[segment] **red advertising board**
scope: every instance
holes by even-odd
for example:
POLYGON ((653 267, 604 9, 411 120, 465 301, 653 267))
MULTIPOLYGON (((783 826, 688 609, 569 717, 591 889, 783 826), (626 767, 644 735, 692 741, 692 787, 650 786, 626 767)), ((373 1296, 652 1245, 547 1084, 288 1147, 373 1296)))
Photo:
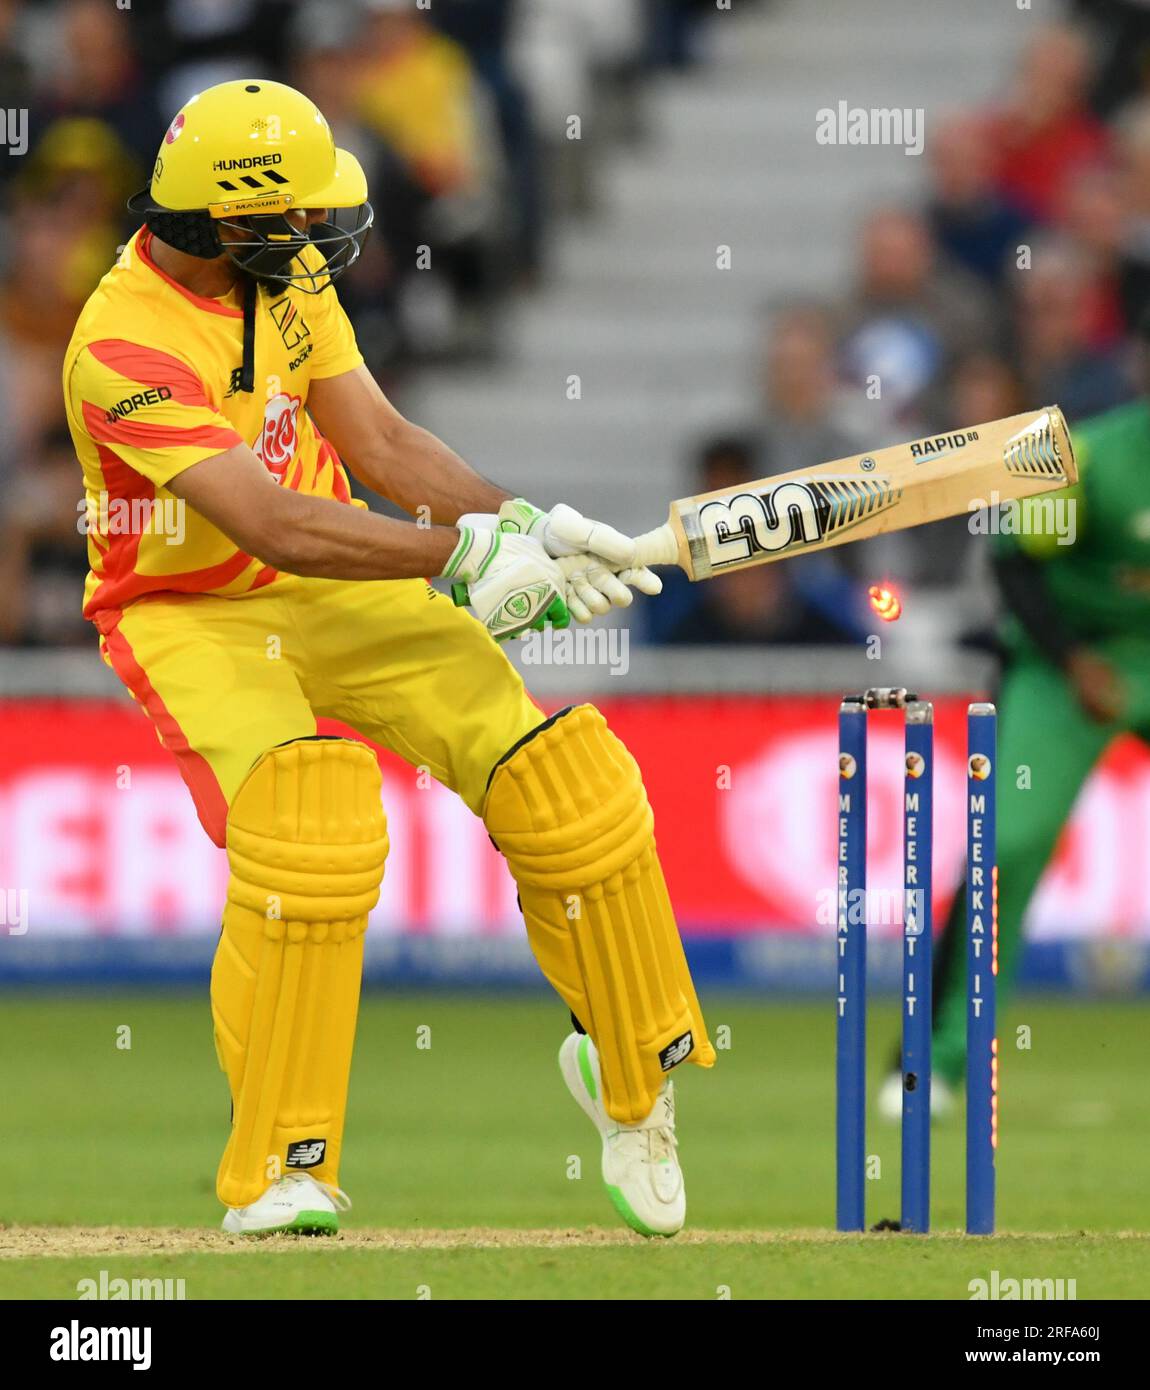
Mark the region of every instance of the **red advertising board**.
MULTIPOLYGON (((227 872, 224 857, 203 835, 179 776, 140 712, 119 702, 37 700, 0 702, 0 889, 27 896, 30 929, 50 934, 137 936, 215 931, 227 872)), ((601 706, 644 770, 666 873, 681 924, 694 933, 730 934, 768 929, 793 933, 829 932, 834 880, 837 697, 614 698, 601 706)), ((454 796, 383 753, 384 795, 392 846, 382 899, 372 925, 379 931, 447 935, 520 932, 513 885, 480 824, 454 796)), ((1085 789, 1032 909, 1029 929, 1034 940, 1103 933, 1150 938, 1150 913, 1144 895, 1144 865, 1150 861, 1150 753, 1127 740, 1113 747, 1085 789)), ((900 870, 901 719, 893 714, 871 720, 871 887, 897 892, 900 870)), ((940 919, 962 866, 963 702, 955 699, 937 705, 936 920, 940 919)))

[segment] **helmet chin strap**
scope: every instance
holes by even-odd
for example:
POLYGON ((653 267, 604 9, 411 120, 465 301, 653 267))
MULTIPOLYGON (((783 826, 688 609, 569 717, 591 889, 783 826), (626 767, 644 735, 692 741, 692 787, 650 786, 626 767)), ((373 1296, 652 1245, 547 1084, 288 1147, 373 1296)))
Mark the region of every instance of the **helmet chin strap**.
POLYGON ((255 338, 256 308, 259 288, 256 278, 248 273, 243 276, 243 341, 239 390, 250 394, 254 392, 255 338))

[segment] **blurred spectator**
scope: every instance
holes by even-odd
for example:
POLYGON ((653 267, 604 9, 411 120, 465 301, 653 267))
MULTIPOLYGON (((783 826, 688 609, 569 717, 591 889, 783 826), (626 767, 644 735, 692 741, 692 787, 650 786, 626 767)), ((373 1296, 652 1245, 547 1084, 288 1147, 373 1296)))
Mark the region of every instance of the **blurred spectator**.
POLYGON ((796 586, 793 566, 799 562, 789 560, 755 566, 711 579, 703 586, 702 601, 673 628, 667 639, 670 644, 715 645, 825 645, 857 640, 858 632, 845 616, 841 623, 804 600, 796 586))
POLYGON ((995 285, 1002 281, 1028 226, 1028 219, 1004 200, 994 185, 995 155, 986 124, 968 116, 948 120, 929 138, 928 149, 932 184, 928 212, 930 225, 940 250, 955 263, 995 285))
POLYGON ((1015 333, 1026 397, 1030 405, 1060 404, 1071 423, 1108 409, 1133 396, 1132 383, 1121 350, 1099 350, 1092 345, 1093 275, 1084 251, 1066 238, 1035 243, 1032 268, 1017 276, 1014 311, 1015 333))
POLYGON ((55 64, 42 105, 40 125, 62 116, 94 116, 112 129, 125 149, 136 156, 141 168, 150 172, 165 122, 155 97, 152 75, 146 72, 134 47, 135 30, 131 10, 120 10, 99 0, 72 0, 58 9, 54 33, 55 64))
POLYGON ((1062 228, 1079 249, 1090 276, 1089 337, 1092 345, 1101 349, 1111 349, 1117 345, 1126 330, 1121 291, 1121 274, 1125 213, 1122 181, 1114 169, 1090 166, 1077 172, 1070 179, 1061 220, 1062 228))
POLYGON ((81 616, 83 584, 87 570, 86 545, 78 525, 83 489, 71 439, 66 428, 55 428, 33 452, 33 460, 7 483, 0 523, 0 642, 38 646, 91 641, 91 627, 81 616))
POLYGON ((5 447, 19 454, 28 448, 32 440, 62 419, 60 364, 77 315, 93 284, 92 246, 85 230, 79 230, 58 214, 53 202, 24 199, 15 205, 7 226, 12 245, 19 248, 19 256, 13 256, 0 283, 0 353, 8 359, 11 394, 5 410, 5 447))
POLYGON ((1124 207, 1123 246, 1120 273, 1120 292, 1126 327, 1132 331, 1150 307, 1150 98, 1139 101, 1126 111, 1117 124, 1119 172, 1124 207))
POLYGON ((851 454, 864 444, 845 424, 838 402, 833 325, 827 309, 815 304, 800 304, 782 310, 773 318, 767 345, 763 381, 764 422, 761 432, 761 450, 770 460, 770 472, 786 473, 851 454))
MULTIPOLYGON (((195 93, 220 82, 254 76, 280 77, 284 68, 292 18, 300 7, 297 0, 151 0, 150 4, 132 7, 132 19, 142 50, 147 53, 149 72, 158 79, 158 101, 164 113, 174 113, 195 93)), ((318 36, 340 20, 340 11, 346 10, 347 0, 326 0, 316 17, 315 30, 318 36)))
POLYGON ((408 285, 408 328, 426 349, 491 348, 489 311, 497 285, 495 253, 498 154, 487 109, 465 53, 457 44, 440 34, 404 0, 365 0, 366 12, 357 40, 361 60, 352 74, 358 115, 401 159, 410 177, 432 203, 427 213, 431 263, 408 285))
POLYGON ((471 67, 462 48, 439 33, 405 0, 367 0, 365 20, 358 37, 362 61, 356 74, 359 114, 403 157, 415 177, 430 194, 440 195, 477 189, 485 159, 471 67))
POLYGON ((142 170, 110 122, 91 116, 66 116, 49 123, 9 184, 5 240, 19 252, 10 255, 0 281, 0 342, 9 361, 10 398, 7 409, 7 447, 23 454, 30 442, 61 421, 60 361, 82 304, 114 259, 115 249, 130 224, 125 220, 124 199, 142 182, 142 170))
MULTIPOLYGON (((870 416, 884 420, 890 439, 927 431, 938 421, 938 390, 953 360, 961 354, 1000 339, 1000 323, 989 293, 970 272, 941 262, 925 216, 912 210, 886 206, 872 213, 864 223, 855 288, 839 308, 840 358, 845 378, 878 407, 870 416)), ((873 445, 884 431, 871 425, 870 436, 873 445)))
POLYGON ((405 164, 388 144, 360 120, 354 102, 354 83, 348 80, 356 61, 351 33, 329 25, 320 44, 302 53, 292 70, 292 81, 319 106, 331 126, 337 145, 354 153, 365 170, 375 220, 358 262, 338 284, 338 295, 356 325, 357 341, 371 369, 385 376, 397 360, 415 347, 404 320, 404 288, 418 275, 417 254, 420 243, 431 234, 426 221, 433 199, 412 178, 405 164))
POLYGON ((1086 32, 1072 25, 1054 24, 1043 27, 1024 51, 1006 103, 989 116, 989 138, 996 153, 996 182, 1004 197, 1023 215, 1047 222, 1057 220, 1071 175, 1084 165, 1101 161, 1108 154, 1109 132, 1089 108, 1088 95, 1092 74, 1092 56, 1086 32))
POLYGON ((752 439, 744 435, 732 434, 718 436, 703 444, 698 451, 695 490, 700 493, 725 490, 766 475, 767 471, 759 445, 752 439))
POLYGON ((1016 371, 1007 357, 988 351, 974 351, 963 358, 956 364, 949 386, 947 423, 952 426, 995 420, 1022 412, 1026 407, 1022 384, 1016 371))
MULTIPOLYGON (((0 0, 0 91, 3 95, 3 105, 10 110, 27 110, 32 104, 33 91, 30 66, 21 47, 20 23, 21 7, 18 0, 0 0)), ((0 161, 0 189, 6 179, 16 172, 16 161, 7 154, 0 161)))
POLYGON ((75 290, 84 299, 111 264, 115 245, 135 230, 134 219, 126 212, 126 199, 146 182, 146 172, 108 124, 93 117, 64 117, 51 123, 23 163, 14 188, 16 197, 51 207, 58 218, 76 234, 83 249, 84 263, 76 268, 75 290))
POLYGON ((507 206, 510 247, 517 278, 528 283, 541 267, 543 215, 539 145, 527 90, 509 63, 508 42, 516 7, 515 0, 437 0, 431 15, 438 29, 465 49, 479 79, 485 84, 493 104, 509 180, 507 206))
POLYGON ((1089 20, 1098 40, 1099 60, 1091 98, 1095 113, 1108 118, 1131 98, 1147 94, 1150 76, 1150 9, 1145 0, 1074 0, 1073 7, 1083 19, 1089 20))

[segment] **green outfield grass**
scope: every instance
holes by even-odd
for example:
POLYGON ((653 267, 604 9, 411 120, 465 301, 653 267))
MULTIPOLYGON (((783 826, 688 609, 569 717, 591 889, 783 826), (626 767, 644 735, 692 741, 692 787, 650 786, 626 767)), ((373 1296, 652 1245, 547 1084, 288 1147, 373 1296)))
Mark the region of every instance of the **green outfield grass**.
MULTIPOLYGON (((185 1278, 189 1297, 413 1297, 426 1285, 433 1297, 720 1297, 930 1297, 965 1298, 972 1277, 1075 1278, 1078 1298, 1145 1296, 1150 1286, 1150 1238, 1150 1195, 1144 1177, 1150 1119, 1145 1104, 1149 1012, 1143 1003, 1017 1002, 1003 1032, 998 1239, 971 1240, 952 1234, 962 1227, 962 1122, 936 1128, 934 1237, 835 1238, 825 1234, 833 1222, 833 1018, 830 1005, 712 999, 707 1010, 712 1031, 729 1027, 730 1045, 711 1074, 688 1066, 677 1073, 680 1149, 688 1181, 692 1241, 647 1243, 620 1233, 599 1182, 597 1137, 563 1089, 553 1057, 566 1028, 562 1007, 541 999, 372 995, 363 1006, 342 1182, 355 1201, 344 1241, 246 1245, 210 1235, 220 1217, 212 1186, 227 1117, 226 1088, 215 1064, 206 999, 139 995, 4 997, 3 1064, 9 1156, 0 1201, 0 1253, 44 1250, 0 1259, 0 1297, 75 1297, 76 1280, 87 1277, 185 1278), (24 1232, 26 1227, 121 1228, 92 1235, 24 1232), (131 1049, 117 1049, 117 1029, 131 1028, 131 1049), (1031 1030, 1028 1051, 1013 1046, 1021 1026, 1031 1030), (168 1237, 127 1228, 178 1228, 168 1237)), ((867 1147, 881 1165, 869 1188, 869 1220, 898 1215, 898 1130, 872 1119, 867 1147)), ((893 1007, 872 1011, 871 1074, 876 1087, 896 1027, 893 1007)))

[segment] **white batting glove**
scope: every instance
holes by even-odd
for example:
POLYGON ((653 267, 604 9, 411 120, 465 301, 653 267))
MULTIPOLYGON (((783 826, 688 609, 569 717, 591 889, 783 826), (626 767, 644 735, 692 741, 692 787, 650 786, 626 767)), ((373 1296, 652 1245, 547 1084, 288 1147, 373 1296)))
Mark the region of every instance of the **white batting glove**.
POLYGON ((496 641, 505 641, 531 628, 541 629, 548 622, 557 627, 567 627, 570 618, 564 598, 567 578, 536 540, 498 530, 459 524, 460 540, 441 574, 452 581, 452 595, 457 606, 469 605, 496 641))
POLYGON ((606 561, 615 569, 635 565, 635 549, 633 539, 609 525, 587 518, 570 506, 560 503, 549 511, 544 511, 520 498, 504 502, 499 511, 501 529, 518 532, 538 539, 553 558, 588 553, 606 561))
POLYGON ((519 498, 504 502, 498 514, 467 514, 458 523, 484 527, 496 524, 503 532, 516 532, 537 539, 551 557, 563 560, 567 579, 566 600, 572 616, 580 623, 588 623, 595 616, 607 613, 611 607, 628 607, 632 601, 632 587, 650 596, 661 592, 661 582, 653 572, 637 562, 634 540, 612 526, 585 517, 567 504, 558 504, 548 513, 519 498))
POLYGON ((595 556, 583 554, 562 557, 557 561, 566 579, 566 601, 571 617, 580 624, 590 623, 594 617, 607 613, 611 607, 629 607, 633 600, 632 588, 651 596, 661 593, 662 582, 654 572, 643 567, 613 570, 595 556))

